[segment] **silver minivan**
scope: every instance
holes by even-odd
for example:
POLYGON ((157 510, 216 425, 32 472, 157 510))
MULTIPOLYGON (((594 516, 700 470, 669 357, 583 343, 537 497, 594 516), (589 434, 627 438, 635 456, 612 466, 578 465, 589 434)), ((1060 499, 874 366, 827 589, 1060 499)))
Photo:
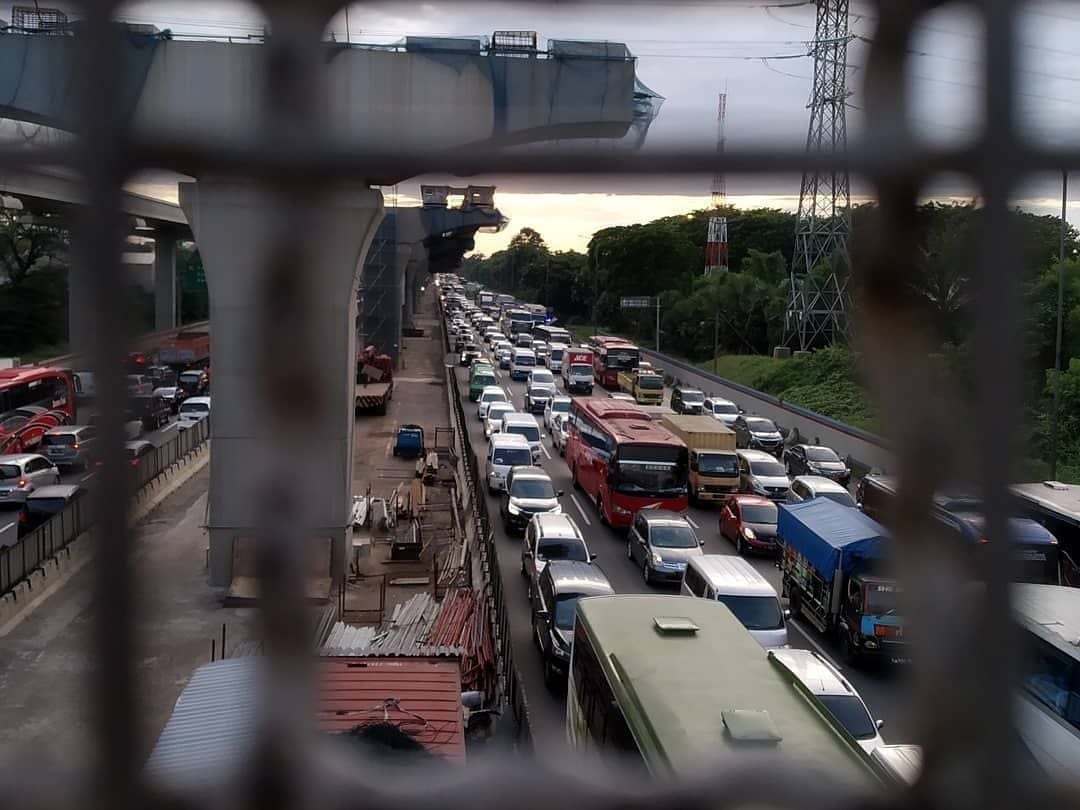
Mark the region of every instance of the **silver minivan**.
POLYGON ((47 458, 57 466, 61 468, 79 467, 85 470, 96 457, 98 434, 96 426, 87 425, 77 426, 67 425, 52 428, 44 433, 41 443, 42 450, 47 458))
POLYGON ((25 502, 29 494, 38 487, 60 483, 60 474, 58 468, 47 458, 38 454, 15 454, 0 456, 0 504, 21 504, 25 502))
POLYGON ((771 584, 746 560, 735 556, 711 554, 690 558, 687 562, 680 593, 722 602, 765 649, 788 646, 786 622, 788 612, 782 609, 777 593, 771 584))
POLYGON ((505 489, 507 475, 513 467, 532 464, 532 453, 527 440, 522 436, 515 434, 499 433, 492 435, 485 464, 485 476, 490 494, 494 494, 505 489))

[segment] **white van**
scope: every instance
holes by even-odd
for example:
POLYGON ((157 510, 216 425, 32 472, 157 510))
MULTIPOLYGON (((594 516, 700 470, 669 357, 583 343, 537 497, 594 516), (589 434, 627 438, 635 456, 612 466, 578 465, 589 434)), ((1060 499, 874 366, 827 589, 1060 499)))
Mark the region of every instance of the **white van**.
POLYGON ((786 623, 787 612, 782 609, 777 593, 770 583, 745 559, 727 555, 711 554, 688 558, 680 591, 683 595, 696 596, 721 602, 746 626, 752 636, 766 649, 788 646, 786 623))
POLYGON ((510 377, 515 380, 525 380, 537 364, 535 353, 531 349, 519 348, 514 348, 511 354, 510 377))
POLYGON ((485 476, 490 494, 494 494, 505 489, 506 478, 513 466, 532 465, 532 452, 528 442, 522 435, 500 433, 492 436, 485 465, 485 476))
POLYGON ((561 372, 564 354, 567 346, 561 343, 551 343, 549 346, 549 354, 547 360, 547 365, 556 375, 561 372))
POLYGON ((517 434, 523 437, 530 446, 533 464, 539 464, 541 453, 541 439, 543 435, 540 430, 539 424, 534 415, 516 412, 504 414, 500 435, 517 434))

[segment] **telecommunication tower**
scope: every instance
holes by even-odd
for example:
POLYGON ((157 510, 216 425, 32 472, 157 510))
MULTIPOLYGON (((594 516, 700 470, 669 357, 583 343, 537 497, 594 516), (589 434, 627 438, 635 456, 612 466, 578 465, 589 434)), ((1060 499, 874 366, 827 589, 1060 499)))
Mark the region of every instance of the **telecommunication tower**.
MULTIPOLYGON (((848 332, 847 312, 848 240, 851 226, 849 177, 846 170, 805 172, 802 179, 793 261, 790 272, 790 296, 785 329, 785 345, 796 343, 799 349, 846 339, 848 332), (830 266, 827 275, 812 273, 820 265, 830 266)), ((810 116, 806 152, 842 155, 846 151, 847 51, 849 40, 849 0, 817 0, 815 36, 810 52, 814 60, 813 88, 809 105, 810 116)))
MULTIPOLYGON (((704 271, 706 275, 714 271, 726 271, 728 267, 728 233, 726 215, 726 179, 722 169, 718 166, 712 184, 711 206, 713 212, 709 219, 706 246, 704 271)), ((722 157, 725 147, 726 92, 721 92, 718 98, 718 115, 717 156, 722 157)))

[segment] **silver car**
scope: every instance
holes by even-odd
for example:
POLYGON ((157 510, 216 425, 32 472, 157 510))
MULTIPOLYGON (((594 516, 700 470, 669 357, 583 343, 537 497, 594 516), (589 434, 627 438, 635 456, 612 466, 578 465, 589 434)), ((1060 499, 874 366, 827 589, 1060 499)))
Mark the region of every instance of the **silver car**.
POLYGON ((42 437, 41 446, 47 458, 61 468, 79 467, 85 469, 96 457, 98 438, 97 428, 91 425, 73 426, 69 425, 56 427, 47 431, 42 437))
POLYGON ((698 538, 694 530, 685 517, 675 512, 656 509, 643 509, 635 515, 627 540, 626 552, 629 559, 641 567, 644 581, 649 585, 662 582, 680 585, 689 558, 702 555, 704 542, 698 538))
POLYGON ((60 483, 60 471, 50 460, 39 454, 0 455, 0 504, 21 504, 25 502, 29 494, 38 487, 60 483))

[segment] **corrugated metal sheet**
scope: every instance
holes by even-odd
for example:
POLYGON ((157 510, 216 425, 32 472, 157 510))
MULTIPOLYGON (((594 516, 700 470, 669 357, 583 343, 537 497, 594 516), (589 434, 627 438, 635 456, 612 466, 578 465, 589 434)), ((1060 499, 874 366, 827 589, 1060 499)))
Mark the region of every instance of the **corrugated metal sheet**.
MULTIPOLYGON (((317 725, 323 732, 342 733, 370 723, 387 722, 397 725, 434 753, 455 761, 465 760, 464 726, 459 662, 445 657, 404 658, 325 658, 319 661, 317 725)), ((260 686, 267 659, 248 657, 208 663, 198 668, 185 687, 146 764, 146 774, 153 782, 168 787, 190 787, 226 781, 251 754, 256 740, 260 686)))
POLYGON ((460 662, 443 658, 325 658, 320 663, 317 726, 327 733, 345 733, 358 726, 386 722, 396 725, 434 753, 449 760, 461 762, 465 760, 465 723, 461 700, 460 662))
POLYGON ((389 621, 377 628, 369 626, 352 626, 339 621, 332 627, 326 641, 319 652, 323 656, 426 656, 460 656, 462 650, 456 647, 427 645, 422 643, 442 607, 429 593, 419 593, 402 603, 396 605, 389 621))
POLYGON ((147 775, 167 785, 190 784, 221 779, 234 770, 248 754, 255 735, 259 671, 264 662, 258 657, 244 657, 208 663, 198 668, 183 691, 146 764, 147 775))

